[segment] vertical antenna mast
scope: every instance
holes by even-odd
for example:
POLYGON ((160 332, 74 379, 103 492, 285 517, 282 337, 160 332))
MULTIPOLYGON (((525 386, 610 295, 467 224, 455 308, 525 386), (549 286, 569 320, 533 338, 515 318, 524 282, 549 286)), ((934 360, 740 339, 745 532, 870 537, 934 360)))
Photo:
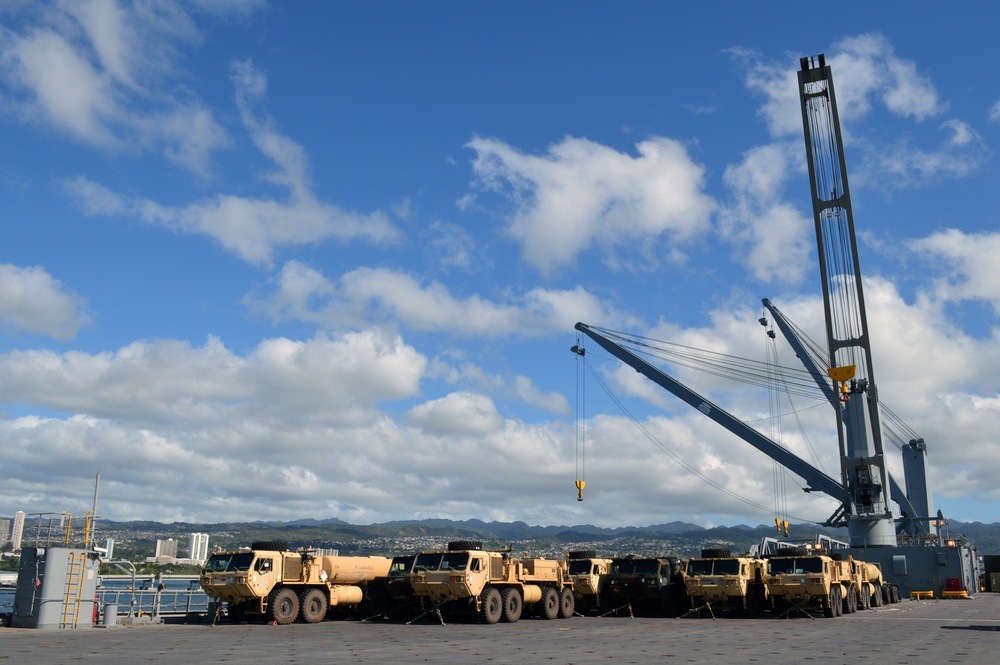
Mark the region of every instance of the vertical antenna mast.
POLYGON ((889 500, 887 472, 884 459, 878 404, 851 201, 839 117, 831 71, 822 54, 815 58, 802 58, 798 79, 824 303, 829 355, 829 373, 842 399, 836 409, 838 438, 845 495, 844 512, 847 517, 852 547, 897 545, 889 500))

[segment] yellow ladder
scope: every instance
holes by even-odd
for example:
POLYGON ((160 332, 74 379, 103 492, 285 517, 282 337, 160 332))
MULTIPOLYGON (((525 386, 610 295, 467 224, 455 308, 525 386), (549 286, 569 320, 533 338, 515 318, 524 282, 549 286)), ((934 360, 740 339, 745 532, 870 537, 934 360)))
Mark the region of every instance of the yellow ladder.
POLYGON ((66 587, 66 595, 63 607, 62 628, 75 628, 79 626, 87 558, 85 552, 71 551, 70 556, 66 587))

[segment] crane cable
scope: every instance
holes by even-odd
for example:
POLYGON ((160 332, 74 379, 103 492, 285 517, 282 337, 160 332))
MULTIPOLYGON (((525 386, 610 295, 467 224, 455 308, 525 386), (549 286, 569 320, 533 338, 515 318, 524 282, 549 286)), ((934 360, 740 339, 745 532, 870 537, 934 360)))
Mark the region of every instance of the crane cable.
MULTIPOLYGON (((690 473, 724 493, 767 514, 772 513, 771 509, 731 490, 704 474, 686 461, 657 438, 629 411, 592 366, 578 347, 574 347, 574 351, 582 358, 584 364, 608 396, 640 432, 652 443, 690 473)), ((789 516, 802 523, 823 524, 821 522, 793 516, 789 516)))
POLYGON ((577 374, 576 417, 576 479, 575 484, 578 494, 577 501, 583 501, 583 491, 586 485, 585 474, 586 450, 586 383, 585 379, 586 373, 582 367, 585 362, 585 350, 580 333, 577 332, 577 343, 572 349, 577 356, 576 370, 577 374))

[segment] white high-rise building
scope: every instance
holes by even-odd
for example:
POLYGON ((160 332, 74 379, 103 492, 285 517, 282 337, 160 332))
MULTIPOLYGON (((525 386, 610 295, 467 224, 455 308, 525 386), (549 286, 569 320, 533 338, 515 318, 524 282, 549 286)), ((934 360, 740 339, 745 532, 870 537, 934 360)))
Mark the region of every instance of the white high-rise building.
POLYGON ((157 559, 165 559, 176 558, 177 554, 177 548, 178 542, 171 538, 166 540, 157 540, 154 557, 157 559))
POLYGON ((203 562, 208 559, 208 549, 209 535, 204 533, 192 533, 190 536, 190 546, 189 559, 196 561, 203 562))
POLYGON ((10 541, 11 529, 11 521, 7 519, 0 519, 0 547, 5 545, 10 541))
POLYGON ((21 547, 25 517, 25 513, 22 511, 17 511, 14 516, 14 521, 11 538, 13 552, 19 551, 21 547))

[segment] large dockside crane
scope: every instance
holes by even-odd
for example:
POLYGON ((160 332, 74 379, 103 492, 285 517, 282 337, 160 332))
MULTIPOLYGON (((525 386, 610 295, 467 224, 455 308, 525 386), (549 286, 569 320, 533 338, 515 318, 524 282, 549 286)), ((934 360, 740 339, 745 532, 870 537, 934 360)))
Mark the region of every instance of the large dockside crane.
MULTIPOLYGON (((842 504, 824 524, 847 527, 851 545, 844 552, 875 563, 904 592, 930 593, 938 597, 971 594, 977 590, 978 564, 975 547, 963 538, 944 540, 928 528, 944 524, 940 511, 935 517, 926 481, 926 445, 917 437, 902 446, 907 489, 895 481, 887 470, 883 446, 883 431, 875 380, 850 195, 833 80, 823 55, 802 59, 798 78, 825 311, 827 342, 826 357, 805 345, 789 322, 767 299, 762 302, 833 407, 836 417, 841 467, 840 482, 830 477, 621 345, 631 343, 626 335, 580 323, 575 326, 604 349, 807 481, 806 491, 818 491, 832 497, 842 504), (890 500, 900 506, 902 543, 898 543, 890 500)), ((585 350, 577 345, 571 350, 583 356, 585 350)))
POLYGON ((823 55, 813 58, 802 58, 798 79, 824 303, 829 356, 828 371, 843 406, 836 409, 842 478, 846 493, 844 505, 851 545, 856 547, 896 545, 896 535, 889 498, 889 486, 883 448, 878 402, 851 201, 833 79, 823 55))

